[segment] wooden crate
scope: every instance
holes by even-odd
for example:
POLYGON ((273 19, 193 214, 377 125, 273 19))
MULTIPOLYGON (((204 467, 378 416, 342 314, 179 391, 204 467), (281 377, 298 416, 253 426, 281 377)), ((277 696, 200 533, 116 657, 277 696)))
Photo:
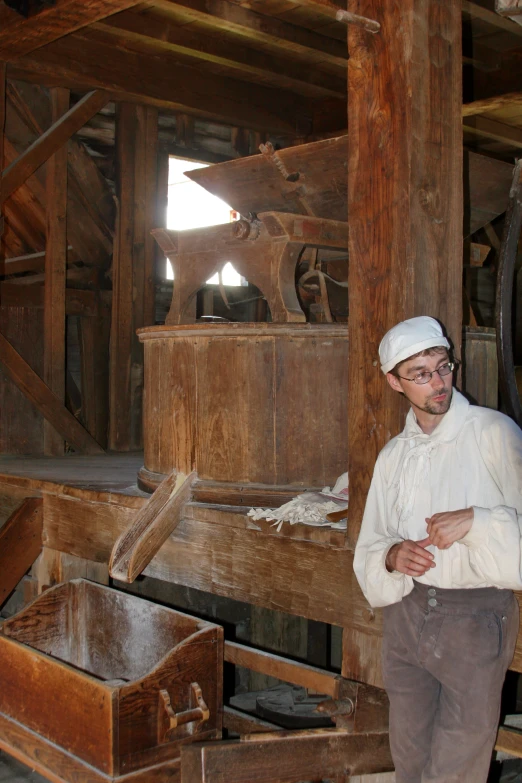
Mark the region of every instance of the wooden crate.
POLYGON ((181 745, 190 741, 220 738, 222 726, 222 686, 223 630, 219 626, 79 578, 48 590, 0 628, 0 747, 33 766, 50 779, 88 783, 117 780, 156 781, 176 779, 181 745))

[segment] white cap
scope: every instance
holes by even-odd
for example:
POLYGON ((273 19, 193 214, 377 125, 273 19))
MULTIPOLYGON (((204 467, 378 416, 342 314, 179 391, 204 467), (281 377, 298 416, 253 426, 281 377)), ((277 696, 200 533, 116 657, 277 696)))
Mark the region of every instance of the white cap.
POLYGON ((445 336, 439 323, 433 318, 426 316, 419 316, 399 323, 386 333, 379 346, 379 355, 381 363, 381 370, 385 374, 391 371, 397 364, 422 351, 434 347, 443 347, 450 348, 449 342, 445 336))

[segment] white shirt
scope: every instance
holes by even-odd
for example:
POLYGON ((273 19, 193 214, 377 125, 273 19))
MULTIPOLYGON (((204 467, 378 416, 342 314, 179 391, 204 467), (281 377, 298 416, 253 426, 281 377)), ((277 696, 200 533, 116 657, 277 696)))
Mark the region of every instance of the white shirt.
POLYGON ((474 507, 474 519, 471 529, 463 539, 442 550, 430 545, 426 549, 434 554, 436 566, 416 580, 437 587, 454 589, 488 587, 522 590, 522 432, 512 420, 497 411, 472 405, 454 388, 450 408, 430 436, 422 432, 411 408, 403 432, 389 442, 379 454, 367 500, 360 535, 355 549, 354 568, 359 583, 371 607, 385 606, 399 601, 413 589, 413 577, 397 572, 388 572, 385 565, 386 554, 392 545, 406 539, 419 540, 427 537, 426 519, 437 513, 474 507))

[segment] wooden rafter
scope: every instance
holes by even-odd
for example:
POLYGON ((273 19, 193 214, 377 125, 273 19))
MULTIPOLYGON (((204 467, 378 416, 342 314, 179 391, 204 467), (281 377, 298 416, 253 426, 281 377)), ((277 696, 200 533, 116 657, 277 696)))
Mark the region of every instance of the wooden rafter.
POLYGON ((45 8, 38 14, 25 19, 2 2, 0 6, 0 28, 2 32, 0 43, 0 60, 9 61, 27 54, 59 38, 100 19, 135 5, 135 0, 55 0, 53 5, 45 8))
POLYGON ((19 187, 55 152, 81 127, 109 101, 109 95, 102 91, 93 91, 86 95, 57 121, 8 167, 2 173, 0 196, 0 203, 2 203, 19 187))
POLYGON ((296 132, 296 118, 311 113, 308 99, 285 90, 274 90, 263 85, 255 86, 234 78, 225 79, 211 73, 204 73, 173 60, 162 57, 149 58, 145 70, 143 56, 138 52, 113 46, 108 42, 94 41, 92 32, 88 35, 73 34, 40 50, 34 60, 26 58, 7 73, 19 78, 47 85, 66 85, 70 88, 96 87, 110 91, 116 100, 125 100, 198 115, 241 126, 291 134, 296 132))
POLYGON ((498 121, 484 117, 478 116, 466 117, 463 126, 464 130, 474 134, 483 138, 489 139, 503 143, 513 147, 522 148, 522 130, 498 121))
POLYGON ((104 453, 105 452, 84 428, 13 347, 4 335, 0 334, 0 363, 7 374, 27 398, 53 426, 74 448, 83 453, 90 454, 104 453))
POLYGON ((228 0, 172 0, 154 0, 154 7, 176 18, 198 21, 224 31, 228 31, 240 36, 246 40, 250 40, 270 46, 279 46, 288 53, 292 52, 303 55, 315 53, 320 55, 316 61, 344 67, 347 56, 347 48, 345 42, 290 23, 278 18, 254 12, 228 0))
POLYGON ((492 26, 518 36, 522 36, 522 28, 514 22, 489 9, 468 0, 462 0, 462 12, 472 17, 480 20, 492 26))
POLYGON ((254 49, 243 42, 236 41, 232 47, 226 38, 206 35, 187 26, 181 27, 152 15, 138 14, 130 11, 122 13, 91 26, 91 30, 96 30, 112 36, 115 40, 139 43, 148 48, 150 53, 169 52, 192 57, 200 61, 214 64, 244 74, 246 78, 262 78, 265 82, 267 76, 278 79, 281 86, 293 89, 303 94, 346 98, 346 79, 341 75, 337 76, 314 68, 310 69, 304 68, 302 62, 298 62, 286 55, 254 49))
POLYGON ((463 105, 462 112, 463 117, 466 117, 495 111, 502 108, 515 105, 519 105, 522 113, 522 92, 514 92, 506 94, 493 96, 485 99, 480 99, 463 105))

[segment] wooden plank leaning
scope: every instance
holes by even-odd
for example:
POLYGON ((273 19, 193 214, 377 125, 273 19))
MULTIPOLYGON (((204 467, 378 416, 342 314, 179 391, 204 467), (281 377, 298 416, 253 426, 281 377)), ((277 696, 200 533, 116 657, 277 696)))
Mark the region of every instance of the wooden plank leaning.
POLYGON ((0 363, 6 373, 28 399, 53 426, 74 448, 83 453, 90 454, 105 453, 101 447, 80 423, 70 412, 15 349, 4 335, 0 333, 0 363))
POLYGON ((192 487, 197 475, 194 471, 188 475, 173 471, 160 484, 147 503, 138 513, 131 525, 118 538, 112 550, 109 565, 110 576, 120 581, 132 583, 150 562, 163 544, 181 521, 184 505, 191 499, 192 487))
POLYGON ((0 530, 0 607, 42 551, 43 502, 41 498, 32 497, 24 500, 20 506, 14 511, 0 530))

